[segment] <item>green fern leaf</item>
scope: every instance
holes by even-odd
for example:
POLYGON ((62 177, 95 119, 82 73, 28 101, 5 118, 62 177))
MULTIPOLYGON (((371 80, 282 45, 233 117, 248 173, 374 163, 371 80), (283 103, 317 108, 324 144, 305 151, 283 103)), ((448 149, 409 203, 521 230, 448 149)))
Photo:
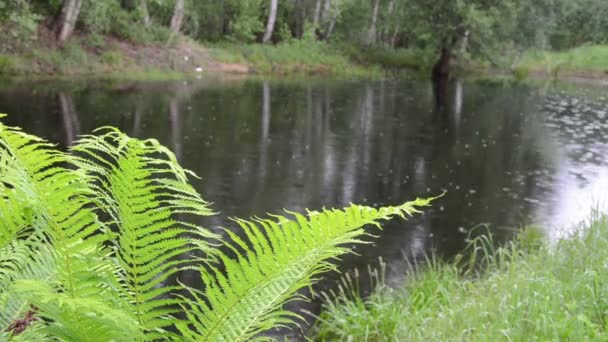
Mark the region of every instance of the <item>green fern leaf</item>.
POLYGON ((163 330, 177 321, 170 316, 179 311, 182 300, 173 295, 178 287, 166 285, 172 276, 195 263, 192 258, 184 258, 195 252, 202 251, 209 256, 216 252, 208 242, 218 239, 217 235, 198 226, 185 222, 184 215, 197 217, 211 215, 208 205, 186 180, 190 172, 181 168, 173 154, 155 140, 143 140, 133 139, 114 129, 105 129, 101 136, 84 136, 71 150, 84 156, 78 159, 77 164, 96 180, 97 198, 101 206, 113 219, 117 236, 114 246, 121 270, 120 275, 125 288, 123 292, 132 306, 139 325, 148 332, 163 330))
POLYGON ((64 341, 133 341, 135 337, 140 335, 136 320, 127 311, 110 305, 105 301, 98 298, 74 298, 68 295, 56 292, 53 286, 46 282, 35 280, 21 280, 14 283, 12 292, 19 296, 27 298, 36 306, 38 317, 49 321, 44 327, 40 327, 38 331, 49 335, 64 341))
POLYGON ((293 322, 298 316, 279 309, 285 302, 297 299, 296 290, 313 284, 315 276, 323 272, 335 269, 332 260, 350 251, 348 244, 365 242, 360 238, 367 235, 363 227, 369 224, 379 226, 379 222, 396 216, 405 217, 417 212, 417 208, 428 205, 430 200, 417 200, 400 206, 377 209, 354 205, 342 210, 324 210, 320 212, 309 212, 308 216, 292 213, 294 220, 283 216, 272 216, 272 219, 236 220, 247 237, 249 244, 230 231, 226 231, 232 242, 231 246, 237 257, 220 256, 225 269, 222 273, 214 269, 201 271, 206 292, 190 289, 193 299, 188 307, 184 307, 188 320, 178 324, 179 331, 187 339, 193 341, 246 341, 266 330, 293 322))
MULTIPOLYGON (((9 229, 2 238, 5 245, 0 251, 1 259, 3 296, 13 298, 14 293, 9 283, 25 280, 42 280, 51 284, 56 295, 67 296, 75 300, 82 298, 104 300, 120 296, 107 294, 119 288, 114 280, 115 267, 102 243, 106 240, 104 227, 98 220, 91 198, 91 189, 86 185, 90 182, 85 173, 67 168, 71 163, 71 157, 54 149, 52 145, 39 138, 22 132, 17 128, 8 127, 0 123, 0 174, 2 178, 0 189, 0 207, 13 210, 17 214, 3 213, 1 218, 9 229), (15 251, 18 246, 26 257, 16 254, 8 258, 6 253, 15 251), (21 245, 21 239, 26 239, 28 245, 21 245)), ((32 299, 20 295, 21 301, 9 300, 1 314, 5 328, 10 319, 14 319, 23 313, 23 308, 28 306, 32 299)))
MULTIPOLYGON (((98 244, 104 240, 102 227, 90 206, 91 202, 86 198, 92 194, 86 184, 87 180, 84 173, 64 168, 70 161, 69 157, 54 149, 52 145, 37 137, 23 133, 19 129, 5 126, 0 123, 0 160, 5 161, 0 165, 3 184, 8 184, 26 202, 32 204, 32 225, 34 229, 47 235, 60 257, 57 269, 60 277, 63 290, 76 295, 78 291, 91 291, 90 287, 95 285, 79 283, 75 280, 79 272, 87 272, 91 265, 77 264, 79 259, 75 257, 82 250, 98 244)), ((8 192, 4 191, 1 196, 8 197, 8 192)))
POLYGON ((51 247, 39 239, 31 238, 26 240, 16 240, 5 246, 0 249, 0 329, 4 330, 21 317, 29 310, 30 304, 27 300, 18 297, 10 291, 11 286, 17 281, 27 279, 36 280, 40 280, 45 282, 52 281, 55 269, 54 258, 51 247))

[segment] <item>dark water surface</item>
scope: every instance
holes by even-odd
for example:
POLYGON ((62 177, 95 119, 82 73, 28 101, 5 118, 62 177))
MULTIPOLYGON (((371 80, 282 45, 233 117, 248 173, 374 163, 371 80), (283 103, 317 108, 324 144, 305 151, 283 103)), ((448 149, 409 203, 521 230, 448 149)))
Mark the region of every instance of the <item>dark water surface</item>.
MULTIPOLYGON (((484 81, 451 83, 442 110, 436 108, 430 83, 408 80, 364 81, 316 80, 294 81, 224 80, 211 79, 173 82, 127 82, 87 81, 0 83, 0 111, 10 114, 6 122, 66 146, 77 136, 104 125, 116 126, 133 136, 156 138, 173 150, 184 165, 202 177, 195 185, 219 214, 204 223, 209 227, 225 225, 229 216, 245 217, 288 209, 302 211, 306 208, 339 207, 352 203, 372 205, 398 204, 412 198, 439 194, 445 189, 448 193, 423 215, 408 222, 394 222, 386 226, 374 244, 357 248, 358 255, 345 258, 341 269, 362 268, 382 257, 388 264, 388 277, 401 275, 405 267, 404 256, 419 257, 432 250, 444 257, 452 257, 464 248, 468 230, 481 224, 487 225, 499 241, 509 239, 525 224, 541 224, 552 239, 587 215, 592 207, 604 205, 608 185, 608 88, 552 87, 484 81)), ((322 286, 332 286, 329 277, 322 286)))

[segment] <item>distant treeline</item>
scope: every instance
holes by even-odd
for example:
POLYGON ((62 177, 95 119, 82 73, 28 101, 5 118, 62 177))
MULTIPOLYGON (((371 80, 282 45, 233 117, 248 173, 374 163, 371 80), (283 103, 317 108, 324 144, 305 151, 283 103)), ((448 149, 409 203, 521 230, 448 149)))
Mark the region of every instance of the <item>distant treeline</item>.
POLYGON ((411 48, 450 52, 465 48, 470 53, 496 60, 506 53, 530 48, 547 49, 565 49, 586 44, 608 44, 608 0, 342 0, 12 0, 0 2, 0 28, 4 33, 0 39, 0 53, 23 48, 30 40, 37 38, 42 27, 61 43, 69 39, 73 32, 78 31, 90 35, 93 40, 99 35, 109 35, 138 43, 170 41, 178 32, 199 41, 214 42, 222 41, 276 43, 297 39, 306 39, 324 41, 334 44, 367 45, 383 45, 388 48, 411 48))

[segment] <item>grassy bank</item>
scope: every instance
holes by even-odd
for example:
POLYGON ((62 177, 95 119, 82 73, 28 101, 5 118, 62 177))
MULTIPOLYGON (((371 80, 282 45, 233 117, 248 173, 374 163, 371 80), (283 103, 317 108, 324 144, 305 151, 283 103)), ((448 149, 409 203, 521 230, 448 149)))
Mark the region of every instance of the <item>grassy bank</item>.
POLYGON ((136 43, 107 36, 80 35, 73 38, 63 46, 56 45, 51 39, 37 41, 30 46, 10 53, 0 53, 0 76, 9 77, 45 77, 98 76, 143 78, 171 78, 210 73, 219 73, 273 75, 299 74, 304 75, 377 76, 383 75, 383 64, 376 60, 364 62, 351 57, 352 51, 320 42, 295 40, 275 45, 223 43, 207 46, 186 37, 175 38, 170 43, 157 41, 144 43, 136 43))
POLYGON ((263 74, 291 74, 296 73, 365 76, 381 75, 383 72, 381 63, 362 63, 352 58, 347 50, 340 46, 334 46, 321 42, 301 40, 295 40, 271 46, 258 44, 237 44, 231 43, 217 44, 210 48, 211 56, 220 62, 230 65, 247 65, 254 73, 263 74))
POLYGON ((608 78, 608 45, 589 45, 563 51, 548 51, 530 50, 525 52, 515 68, 515 73, 525 77, 527 73, 534 73, 555 78, 566 77, 601 78, 608 78))
MULTIPOLYGON (((78 34, 64 45, 58 45, 50 33, 41 31, 38 38, 27 46, 15 47, 9 52, 0 53, 0 77, 54 77, 97 76, 139 79, 179 78, 210 73, 228 74, 289 75, 321 75, 367 77, 383 76, 389 71, 403 69, 428 74, 437 56, 433 50, 407 49, 393 49, 380 46, 370 47, 359 45, 320 42, 313 40, 290 40, 274 45, 251 44, 225 42, 205 45, 184 36, 172 37, 167 34, 147 39, 119 39, 111 35, 78 34)), ((566 79, 576 77, 595 79, 608 79, 608 46, 585 46, 562 52, 556 52, 531 50, 524 53, 512 70, 515 77, 521 79, 536 76, 566 79)), ((486 71, 483 60, 461 60, 455 56, 454 63, 455 74, 496 74, 491 68, 486 71)))
POLYGON ((551 246, 540 243, 531 243, 532 239, 523 239, 493 251, 486 239, 478 240, 472 246, 475 258, 454 263, 433 262, 409 275, 403 285, 395 289, 379 286, 376 292, 363 300, 355 291, 342 291, 340 295, 326 304, 319 320, 316 339, 330 341, 338 340, 361 341, 483 341, 566 340, 570 341, 607 340, 608 308, 608 222, 606 217, 595 217, 582 227, 578 233, 551 246), (479 273, 470 270, 479 269, 480 263, 485 272, 479 273), (475 268, 468 267, 470 260, 476 264, 475 268))
POLYGON ((109 37, 97 37, 94 42, 90 36, 81 36, 73 38, 62 47, 53 43, 39 42, 25 49, 10 53, 0 54, 0 76, 11 77, 62 77, 98 75, 135 78, 173 78, 188 73, 195 74, 200 67, 207 67, 209 62, 204 48, 191 40, 183 39, 167 44, 156 43, 136 44, 109 37))

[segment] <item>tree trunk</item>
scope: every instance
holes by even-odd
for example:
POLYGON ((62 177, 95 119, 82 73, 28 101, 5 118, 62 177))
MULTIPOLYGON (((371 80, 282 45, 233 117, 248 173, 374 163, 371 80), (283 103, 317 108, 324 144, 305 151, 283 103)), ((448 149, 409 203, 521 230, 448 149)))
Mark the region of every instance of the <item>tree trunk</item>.
POLYGON ((447 87, 449 79, 450 67, 451 49, 444 46, 441 49, 440 57, 432 69, 432 77, 433 91, 435 98, 435 110, 439 113, 443 112, 446 107, 447 93, 447 87))
POLYGON ((469 39, 470 35, 470 31, 466 30, 463 34, 462 39, 461 37, 460 51, 460 55, 463 56, 466 52, 468 48, 469 39))
POLYGON ((366 41, 366 44, 370 45, 375 43, 376 41, 377 29, 377 20, 379 9, 379 0, 375 0, 372 16, 372 20, 371 22, 366 41))
POLYGON ((325 23, 327 20, 327 18, 331 9, 331 0, 325 0, 324 6, 320 16, 320 20, 325 23))
POLYGON ((332 17, 330 20, 330 22, 327 31, 325 35, 325 40, 328 42, 332 34, 337 20, 338 14, 338 9, 336 8, 334 8, 332 17))
MULTIPOLYGON (((392 25, 386 25, 388 26, 382 33, 382 41, 386 47, 392 47, 391 44, 391 40, 392 36, 391 33, 391 29, 392 25)), ((392 22, 391 17, 395 9, 395 1, 391 0, 389 3, 386 14, 386 16, 384 20, 392 22)))
POLYGON ((171 20, 170 29, 174 34, 176 34, 180 32, 182 25, 184 14, 185 7, 185 3, 184 0, 176 0, 173 15, 171 20))
POLYGON ((294 10, 295 14, 295 27, 296 25, 295 34, 296 38, 300 39, 302 37, 303 33, 303 27, 306 20, 306 16, 305 7, 302 0, 296 0, 295 2, 295 6, 294 10))
POLYGON ((446 47, 442 47, 441 50, 440 56, 438 60, 435 64, 432 70, 432 77, 434 81, 443 78, 449 78, 450 66, 451 53, 451 49, 446 47))
POLYGON ((263 37, 263 43, 269 43, 271 40, 274 30, 276 19, 278 3, 278 0, 270 0, 270 8, 268 20, 264 36, 263 37))
POLYGON ((395 48, 397 39, 398 37, 398 32, 399 34, 398 28, 395 28, 395 29, 391 37, 390 42, 390 46, 391 48, 395 48))
POLYGON ((56 24, 58 35, 58 40, 62 43, 68 40, 74 31, 79 14, 82 3, 82 0, 64 0, 60 14, 56 24))
POLYGON ((147 0, 139 0, 139 9, 140 9, 144 25, 147 27, 150 25, 150 17, 147 4, 147 0))
POLYGON ((313 24, 315 28, 316 29, 319 25, 321 13, 321 6, 322 0, 316 0, 315 7, 314 15, 313 20, 313 24))

